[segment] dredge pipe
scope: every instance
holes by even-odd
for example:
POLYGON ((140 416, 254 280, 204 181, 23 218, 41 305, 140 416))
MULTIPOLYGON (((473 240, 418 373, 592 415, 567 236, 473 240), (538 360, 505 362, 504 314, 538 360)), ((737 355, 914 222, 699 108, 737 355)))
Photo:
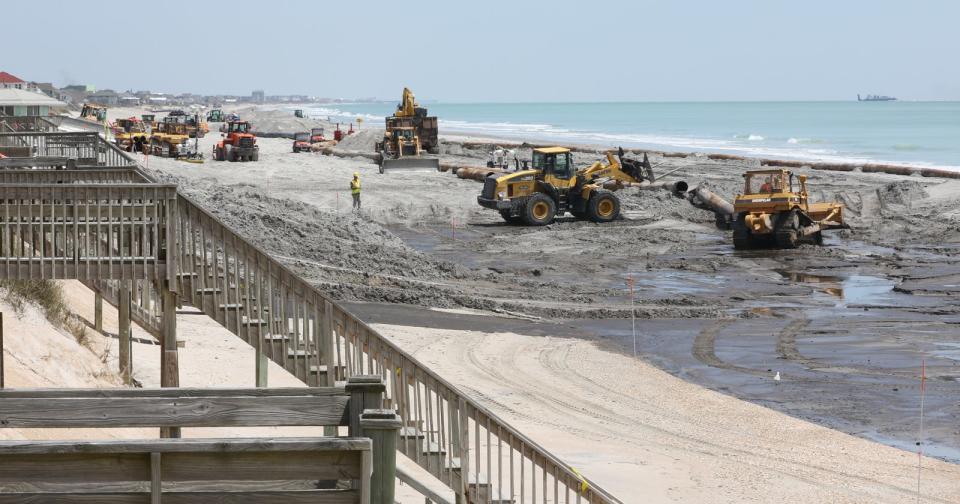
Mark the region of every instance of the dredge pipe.
POLYGON ((635 187, 641 190, 664 190, 668 191, 676 197, 683 198, 688 189, 688 184, 683 180, 669 182, 663 181, 657 182, 623 183, 615 181, 608 182, 603 186, 608 189, 618 189, 621 187, 635 187))
POLYGON ((698 186, 686 193, 687 200, 694 206, 705 210, 709 210, 725 217, 732 218, 734 214, 734 209, 733 205, 716 194, 702 186, 698 186))
POLYGON ((458 178, 474 180, 483 182, 488 175, 496 175, 504 173, 502 170, 484 167, 472 167, 462 166, 457 168, 455 172, 458 178))

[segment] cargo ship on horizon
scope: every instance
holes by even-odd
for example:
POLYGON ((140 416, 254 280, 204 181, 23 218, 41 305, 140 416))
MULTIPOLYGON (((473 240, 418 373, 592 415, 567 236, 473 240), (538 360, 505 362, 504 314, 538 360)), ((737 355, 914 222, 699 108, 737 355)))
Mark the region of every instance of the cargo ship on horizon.
POLYGON ((861 98, 860 94, 857 95, 858 102, 862 102, 867 101, 867 102, 878 101, 896 101, 897 99, 896 97, 881 95, 871 95, 867 94, 865 98, 861 98))

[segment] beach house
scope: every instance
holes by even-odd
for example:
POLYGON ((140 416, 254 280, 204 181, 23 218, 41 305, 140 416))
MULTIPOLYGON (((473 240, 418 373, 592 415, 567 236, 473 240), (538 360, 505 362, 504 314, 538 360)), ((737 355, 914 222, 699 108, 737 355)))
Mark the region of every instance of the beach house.
POLYGON ((0 89, 25 89, 27 83, 21 79, 9 73, 4 71, 0 71, 0 89))
POLYGON ((55 99, 42 93, 32 92, 17 88, 0 88, 0 114, 8 116, 49 116, 51 108, 59 108, 68 106, 63 102, 55 99))

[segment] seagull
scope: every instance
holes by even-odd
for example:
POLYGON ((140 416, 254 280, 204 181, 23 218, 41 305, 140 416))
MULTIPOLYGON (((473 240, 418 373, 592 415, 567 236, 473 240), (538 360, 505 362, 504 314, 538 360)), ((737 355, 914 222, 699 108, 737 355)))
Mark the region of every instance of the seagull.
POLYGON ((779 384, 781 380, 781 376, 779 371, 777 371, 773 379, 777 385, 778 384, 779 384))

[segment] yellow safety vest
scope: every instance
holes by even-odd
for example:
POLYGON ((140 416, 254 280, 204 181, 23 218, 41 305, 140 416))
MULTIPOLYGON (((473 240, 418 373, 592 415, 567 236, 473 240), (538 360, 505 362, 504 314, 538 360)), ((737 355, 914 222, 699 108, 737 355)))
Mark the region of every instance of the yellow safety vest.
POLYGON ((360 194, 361 190, 361 184, 359 179, 353 179, 350 184, 351 192, 353 194, 360 194))

